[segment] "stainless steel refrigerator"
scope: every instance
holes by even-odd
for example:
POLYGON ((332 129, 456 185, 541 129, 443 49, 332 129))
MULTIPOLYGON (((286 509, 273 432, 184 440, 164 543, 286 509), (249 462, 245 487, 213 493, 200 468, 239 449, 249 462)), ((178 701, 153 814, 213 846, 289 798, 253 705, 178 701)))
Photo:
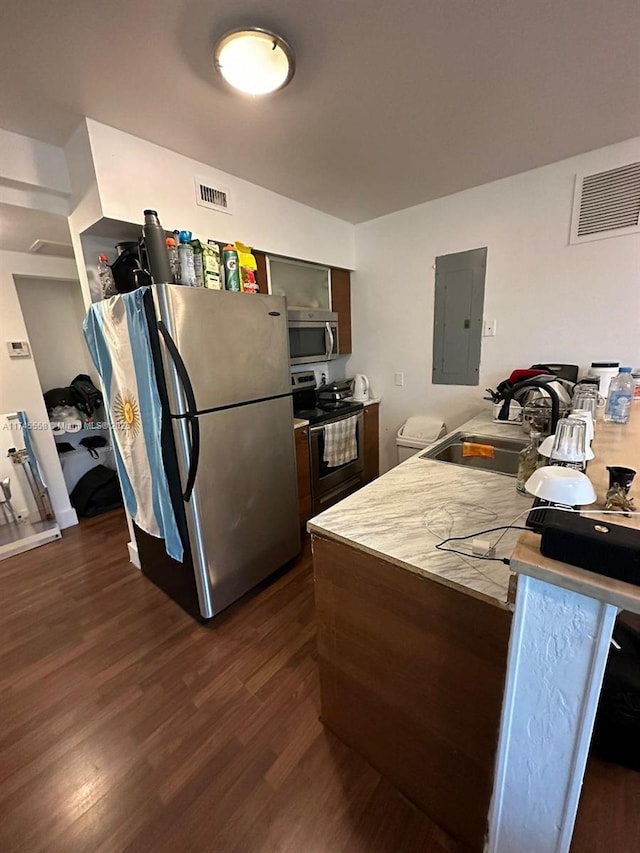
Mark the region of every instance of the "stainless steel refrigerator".
POLYGON ((286 305, 281 297, 228 292, 166 284, 153 285, 145 297, 145 307, 163 411, 162 450, 172 501, 185 547, 184 563, 171 559, 164 550, 164 543, 135 528, 142 571, 194 616, 209 619, 298 554, 300 546, 286 305))

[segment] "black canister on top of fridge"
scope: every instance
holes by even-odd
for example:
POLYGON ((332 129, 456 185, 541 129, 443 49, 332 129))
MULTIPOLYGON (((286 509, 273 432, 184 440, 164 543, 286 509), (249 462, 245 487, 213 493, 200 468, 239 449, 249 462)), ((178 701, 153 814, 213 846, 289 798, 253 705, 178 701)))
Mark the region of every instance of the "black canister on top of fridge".
POLYGON ((142 231, 148 263, 148 269, 155 283, 173 283, 173 277, 170 266, 166 243, 166 233, 160 224, 157 212, 153 210, 148 209, 143 212, 145 220, 142 231))
POLYGON ((150 284, 150 278, 142 266, 138 241, 124 241, 115 245, 118 255, 111 265, 111 269, 116 289, 120 293, 126 293, 130 292, 143 284, 150 284))

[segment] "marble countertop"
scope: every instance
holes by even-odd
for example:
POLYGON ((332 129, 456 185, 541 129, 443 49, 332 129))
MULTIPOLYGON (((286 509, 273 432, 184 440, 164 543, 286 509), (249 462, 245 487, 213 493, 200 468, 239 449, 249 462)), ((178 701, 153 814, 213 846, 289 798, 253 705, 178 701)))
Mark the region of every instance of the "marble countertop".
MULTIPOLYGON (((513 554, 512 565, 515 572, 530 575, 544 581, 614 605, 629 612, 640 613, 640 586, 628 583, 552 559, 540 553, 540 538, 531 533, 522 533, 513 554)), ((633 403, 630 422, 626 426, 598 421, 592 446, 595 457, 589 464, 587 473, 594 486, 597 496, 596 503, 584 508, 591 520, 606 526, 613 525, 632 528, 640 532, 640 515, 595 514, 594 510, 604 506, 609 483, 608 465, 619 465, 640 471, 640 403, 633 403)), ((640 494, 640 485, 637 474, 629 494, 635 498, 637 507, 640 494)))
MULTIPOLYGON (((461 556, 436 549, 435 545, 448 536, 461 536, 514 522, 515 517, 530 507, 532 500, 516 492, 514 477, 420 458, 425 448, 354 494, 310 520, 307 527, 310 532, 341 542, 503 608, 512 608, 514 575, 504 563, 461 556)), ((490 409, 451 431, 462 430, 479 434, 526 438, 520 424, 494 423, 490 409)), ((497 557, 509 557, 515 546, 520 530, 507 531, 497 550, 497 557)), ((471 551, 471 540, 458 544, 461 550, 471 551)), ((500 532, 480 536, 495 542, 500 532)), ((523 525, 525 516, 515 522, 523 525)), ((454 542, 446 547, 456 547, 454 542)))
POLYGON ((379 404, 381 401, 381 397, 371 397, 364 401, 355 401, 353 397, 352 396, 346 399, 351 402, 363 402, 363 406, 365 407, 369 406, 373 404, 379 404))

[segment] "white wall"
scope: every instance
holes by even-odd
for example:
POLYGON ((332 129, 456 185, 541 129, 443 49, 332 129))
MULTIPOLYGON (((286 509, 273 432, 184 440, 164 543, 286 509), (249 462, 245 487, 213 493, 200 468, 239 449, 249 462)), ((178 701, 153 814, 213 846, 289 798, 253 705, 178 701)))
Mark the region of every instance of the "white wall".
MULTIPOLYGON (((72 260, 42 257, 21 253, 0 251, 0 413, 24 410, 31 422, 49 422, 34 359, 9 359, 5 341, 16 340, 29 340, 18 298, 14 276, 77 280, 77 268, 72 260)), ((76 515, 70 504, 52 434, 47 430, 33 430, 32 435, 35 449, 47 483, 56 519, 61 528, 77 523, 76 515)))
POLYGON ((82 324, 86 312, 79 282, 74 281, 16 277, 16 286, 19 300, 31 345, 32 351, 42 390, 47 391, 54 388, 67 386, 76 375, 82 373, 90 375, 95 384, 98 379, 82 334, 82 324))
POLYGON ((0 128, 0 202, 66 215, 69 211, 68 197, 71 189, 66 160, 62 149, 35 139, 5 130, 0 128))
POLYGON ((507 377, 512 369, 547 360, 588 366, 592 360, 616 360, 634 367, 640 365, 640 235, 621 237, 568 245, 575 176, 577 172, 596 172, 631 162, 640 158, 640 138, 626 142, 424 204, 356 226, 356 271, 352 276, 353 352, 346 373, 367 372, 376 395, 381 395, 381 461, 384 470, 395 462, 395 432, 407 416, 420 412, 442 415, 449 426, 456 426, 481 407, 484 389, 507 377), (483 338, 479 387, 431 385, 435 256, 484 246, 488 247, 484 317, 497 319, 497 337, 483 338), (404 387, 394 386, 394 371, 405 373, 404 387))
MULTIPOLYGON (((203 237, 224 241, 240 240, 251 246, 275 253, 347 268, 354 267, 354 227, 348 223, 228 174, 141 139, 87 119, 86 124, 97 181, 103 217, 130 222, 142 222, 145 207, 157 209, 163 226, 168 229, 186 228, 203 237), (194 176, 230 190, 233 209, 232 216, 196 206, 194 176)), ((68 148, 69 166, 74 185, 75 159, 81 156, 77 144, 73 151, 68 148)))

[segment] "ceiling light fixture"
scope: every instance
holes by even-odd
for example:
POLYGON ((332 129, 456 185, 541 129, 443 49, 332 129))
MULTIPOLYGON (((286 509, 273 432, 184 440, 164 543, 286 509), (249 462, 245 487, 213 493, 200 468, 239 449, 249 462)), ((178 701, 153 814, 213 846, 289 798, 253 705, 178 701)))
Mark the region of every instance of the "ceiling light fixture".
POLYGON ((235 89, 250 95, 263 95, 271 93, 286 86, 294 74, 295 64, 293 51, 286 41, 275 33, 259 28, 241 28, 228 33, 219 40, 214 50, 214 65, 225 81, 235 89))

